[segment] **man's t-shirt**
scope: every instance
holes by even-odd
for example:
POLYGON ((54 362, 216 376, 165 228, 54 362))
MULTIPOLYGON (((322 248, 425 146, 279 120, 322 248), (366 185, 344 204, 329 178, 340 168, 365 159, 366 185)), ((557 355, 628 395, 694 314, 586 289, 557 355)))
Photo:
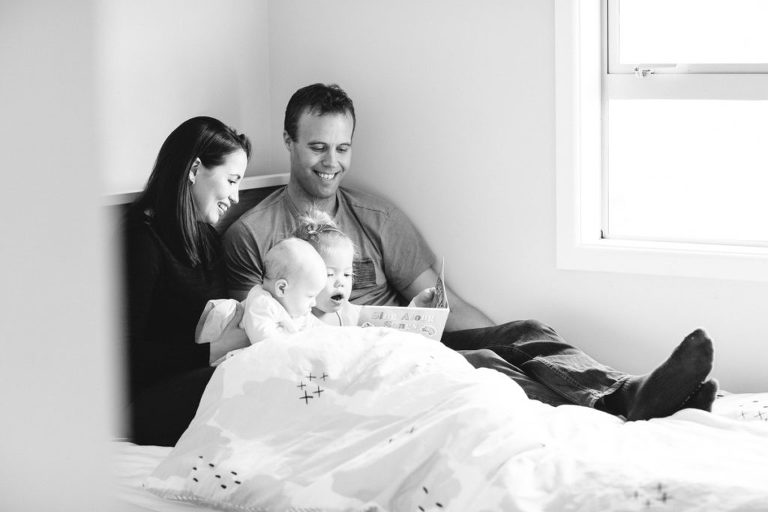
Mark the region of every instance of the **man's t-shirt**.
MULTIPOLYGON (((402 212, 389 202, 367 193, 340 187, 337 192, 338 210, 333 220, 355 245, 353 290, 349 300, 358 304, 405 306, 408 302, 400 293, 435 262, 435 255, 410 221, 402 212)), ((288 197, 283 186, 231 224, 224 237, 224 257, 229 289, 247 293, 253 286, 262 282, 263 270, 263 257, 274 244, 293 233, 298 224, 297 219, 303 212, 298 212, 288 197)))

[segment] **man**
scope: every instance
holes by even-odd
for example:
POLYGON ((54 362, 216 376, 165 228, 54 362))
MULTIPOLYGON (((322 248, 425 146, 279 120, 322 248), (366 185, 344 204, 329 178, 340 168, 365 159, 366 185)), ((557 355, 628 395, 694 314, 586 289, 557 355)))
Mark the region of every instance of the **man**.
MULTIPOLYGON (((355 280, 351 301, 360 304, 406 305, 418 292, 433 285, 437 278, 434 254, 408 218, 389 202, 375 196, 339 186, 351 165, 352 142, 356 120, 353 101, 336 85, 315 84, 297 90, 286 107, 283 136, 291 167, 289 183, 240 217, 225 234, 225 259, 230 295, 241 301, 253 285, 261 282, 263 265, 262 256, 278 241, 295 230, 297 217, 312 207, 328 213, 356 245, 355 280)), ((450 291, 452 306, 442 343, 463 353, 473 365, 496 368, 516 380, 530 397, 555 405, 570 403, 592 407, 633 420, 667 416, 684 407, 693 407, 709 410, 716 394, 717 382, 706 379, 712 367, 712 342, 701 329, 691 333, 658 368, 645 376, 631 376, 600 364, 576 348, 569 345, 550 328, 536 321, 512 322, 497 326, 480 310, 450 291)))

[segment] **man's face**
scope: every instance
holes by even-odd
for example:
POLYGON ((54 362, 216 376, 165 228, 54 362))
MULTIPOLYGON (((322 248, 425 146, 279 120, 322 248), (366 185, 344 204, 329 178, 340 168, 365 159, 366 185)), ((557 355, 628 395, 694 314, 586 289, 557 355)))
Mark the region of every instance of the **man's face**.
POLYGON ((334 196, 339 185, 350 164, 352 143, 353 120, 350 114, 337 114, 315 115, 305 111, 299 119, 297 127, 297 140, 292 140, 286 132, 283 139, 290 154, 291 172, 290 181, 295 183, 310 197, 318 199, 326 199, 334 196))

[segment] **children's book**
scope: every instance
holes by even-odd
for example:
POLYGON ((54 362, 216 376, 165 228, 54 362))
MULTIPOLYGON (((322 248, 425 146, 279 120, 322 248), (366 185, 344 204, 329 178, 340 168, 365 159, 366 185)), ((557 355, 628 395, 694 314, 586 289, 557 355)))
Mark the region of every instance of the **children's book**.
POLYGON ((416 332, 433 339, 440 340, 450 311, 444 279, 444 260, 435 285, 435 293, 430 307, 401 307, 366 305, 362 306, 359 315, 358 325, 362 327, 370 327, 375 326, 388 327, 411 332, 416 332))

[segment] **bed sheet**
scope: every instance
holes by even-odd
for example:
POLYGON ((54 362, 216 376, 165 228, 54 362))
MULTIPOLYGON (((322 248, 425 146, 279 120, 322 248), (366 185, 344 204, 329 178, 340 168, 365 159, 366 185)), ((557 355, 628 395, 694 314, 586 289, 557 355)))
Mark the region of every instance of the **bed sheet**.
MULTIPOLYGON (((115 505, 114 512, 213 512, 221 510, 219 509, 197 504, 168 500, 155 495, 144 488, 143 483, 151 473, 171 452, 171 447, 141 446, 125 441, 114 441, 114 473, 116 482, 115 505)), ((713 409, 713 414, 748 421, 754 419, 746 413, 743 419, 741 414, 744 408, 749 408, 755 401, 768 405, 768 393, 755 393, 753 394, 731 394, 718 398, 713 409)), ((668 493, 670 504, 673 497, 663 485, 639 490, 636 497, 632 494, 630 503, 637 502, 632 509, 660 510, 663 503, 664 493, 668 493), (650 499, 648 506, 644 500, 650 499), (643 506, 638 507, 637 503, 643 506)))
POLYGON ((211 512, 215 509, 188 503, 163 499, 149 492, 143 487, 143 483, 151 473, 168 455, 171 451, 172 447, 148 446, 143 446, 122 440, 117 440, 113 443, 113 466, 112 470, 115 484, 115 495, 114 506, 110 509, 116 512, 211 512))
POLYGON ((184 502, 166 501, 141 488, 143 484, 182 500, 194 499, 244 511, 263 498, 263 510, 481 510, 523 510, 590 511, 613 510, 768 510, 768 477, 763 469, 768 456, 768 424, 763 419, 768 394, 728 395, 718 399, 713 414, 687 409, 665 419, 627 423, 599 411, 573 406, 552 407, 527 399, 511 380, 487 369, 475 370, 439 344, 417 339, 388 339, 385 344, 369 338, 373 331, 368 329, 365 339, 339 340, 341 333, 304 343, 266 344, 249 349, 253 357, 236 357, 217 371, 194 422, 175 450, 116 443, 121 501, 145 511, 212 510, 184 502), (323 396, 296 401, 295 379, 319 369, 329 373, 323 396), (256 409, 270 400, 269 426, 256 427, 241 413, 256 409), (237 469, 242 489, 214 478, 229 477, 229 469, 237 469), (291 406, 282 411, 283 391, 291 406), (208 485, 208 491, 197 493, 198 483, 208 485), (369 383, 364 390, 351 390, 361 382, 369 383), (297 364, 301 371, 285 378, 297 364), (329 499, 317 508, 319 495, 329 499), (307 423, 305 411, 316 411, 307 423), (427 357, 413 358, 413 350, 427 357), (272 476, 285 472, 280 482, 272 476), (421 397, 430 405, 422 408, 421 397))

